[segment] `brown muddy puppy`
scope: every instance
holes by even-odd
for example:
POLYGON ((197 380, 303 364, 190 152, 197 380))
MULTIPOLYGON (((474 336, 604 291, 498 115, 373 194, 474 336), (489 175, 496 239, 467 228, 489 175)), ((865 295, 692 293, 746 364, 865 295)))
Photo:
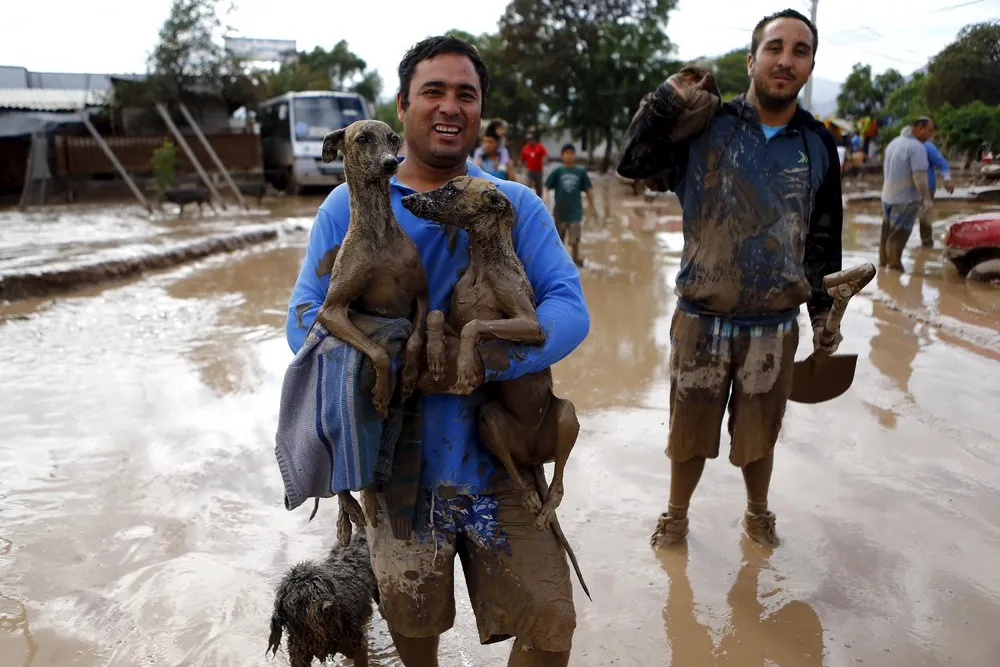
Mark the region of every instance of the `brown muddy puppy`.
POLYGON ((276 588, 268 649, 274 656, 280 647, 283 631, 288 630, 287 647, 291 667, 311 667, 314 656, 321 663, 339 653, 352 660, 357 667, 368 667, 366 626, 373 615, 372 602, 379 602, 378 588, 372 567, 366 533, 362 529, 350 543, 338 542, 323 561, 311 560, 300 562, 287 571, 276 588))
POLYGON ((326 164, 336 159, 338 150, 344 154, 344 170, 350 197, 350 215, 349 226, 332 267, 329 288, 316 318, 337 338, 353 346, 370 358, 376 370, 376 380, 372 392, 373 405, 384 418, 389 414, 391 362, 384 348, 375 343, 351 322, 347 309, 388 318, 408 318, 414 327, 405 349, 401 391, 405 400, 416 388, 426 337, 425 323, 428 310, 428 282, 417 247, 395 219, 391 205, 389 180, 397 172, 400 137, 382 121, 362 120, 328 134, 323 140, 322 159, 326 164))
MULTIPOLYGON (((466 230, 469 237, 470 264, 454 288, 448 321, 440 310, 431 311, 427 319, 428 370, 436 382, 443 376, 445 364, 445 326, 459 333, 460 343, 455 390, 465 395, 475 388, 477 344, 483 339, 497 339, 526 344, 543 344, 546 338, 537 318, 533 290, 514 248, 512 233, 516 220, 515 210, 506 196, 487 179, 459 176, 433 191, 408 195, 401 200, 404 207, 418 217, 466 230)), ((488 382, 481 387, 488 400, 478 411, 478 432, 485 445, 500 461, 521 492, 525 509, 537 514, 536 529, 545 530, 550 525, 569 556, 584 589, 588 591, 575 557, 554 515, 564 496, 564 469, 580 430, 573 403, 554 396, 551 368, 546 370, 502 382, 488 382), (540 465, 555 461, 554 478, 546 490, 540 465), (535 472, 535 488, 528 487, 517 470, 529 467, 535 472)))

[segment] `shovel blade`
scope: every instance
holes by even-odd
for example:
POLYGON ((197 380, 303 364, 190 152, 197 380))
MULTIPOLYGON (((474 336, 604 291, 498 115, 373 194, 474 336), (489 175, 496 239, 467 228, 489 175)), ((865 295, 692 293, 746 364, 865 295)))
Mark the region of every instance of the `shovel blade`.
POLYGON ((793 371, 792 389, 788 400, 800 403, 812 404, 831 400, 843 394, 853 384, 857 361, 857 355, 840 355, 820 357, 814 354, 804 360, 794 364, 793 371))

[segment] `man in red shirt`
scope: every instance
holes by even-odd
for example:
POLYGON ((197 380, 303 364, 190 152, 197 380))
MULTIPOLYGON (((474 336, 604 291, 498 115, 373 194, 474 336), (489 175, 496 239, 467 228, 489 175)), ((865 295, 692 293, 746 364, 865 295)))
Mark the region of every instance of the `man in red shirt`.
POLYGON ((543 197, 543 162, 547 154, 545 147, 538 141, 533 133, 529 133, 525 144, 520 154, 521 160, 525 166, 528 178, 528 184, 533 187, 537 195, 543 197))

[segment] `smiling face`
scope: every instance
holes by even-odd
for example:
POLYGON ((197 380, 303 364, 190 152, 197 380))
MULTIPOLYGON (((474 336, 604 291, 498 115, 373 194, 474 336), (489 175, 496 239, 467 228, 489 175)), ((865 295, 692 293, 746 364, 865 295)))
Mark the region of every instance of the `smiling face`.
POLYGON ((796 18, 779 18, 764 26, 756 53, 748 55, 748 72, 758 99, 763 107, 779 109, 795 103, 799 92, 809 79, 814 65, 814 42, 812 32, 806 24, 796 18))
POLYGON ((405 110, 401 94, 397 94, 397 113, 404 126, 408 155, 434 168, 445 169, 463 164, 472 150, 480 130, 482 102, 479 78, 471 60, 467 56, 456 54, 443 54, 421 61, 416 65, 408 93, 408 103, 405 110))

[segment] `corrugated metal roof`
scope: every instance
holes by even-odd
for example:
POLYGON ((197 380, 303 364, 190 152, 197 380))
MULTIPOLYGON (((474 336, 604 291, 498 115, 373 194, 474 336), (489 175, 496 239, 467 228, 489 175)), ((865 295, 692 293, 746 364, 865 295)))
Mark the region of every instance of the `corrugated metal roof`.
POLYGON ((0 109, 15 110, 48 111, 68 111, 80 109, 84 102, 85 96, 87 106, 101 106, 106 103, 107 95, 98 91, 87 91, 67 89, 9 89, 0 89, 0 109))

